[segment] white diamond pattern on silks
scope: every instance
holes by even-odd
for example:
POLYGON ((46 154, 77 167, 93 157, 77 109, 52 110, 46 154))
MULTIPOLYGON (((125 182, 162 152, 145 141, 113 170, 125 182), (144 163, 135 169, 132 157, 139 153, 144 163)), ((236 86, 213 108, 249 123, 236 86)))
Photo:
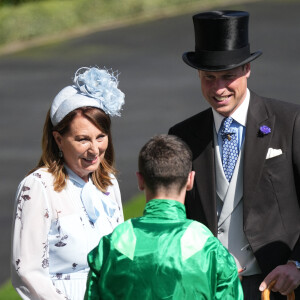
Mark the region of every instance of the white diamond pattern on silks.
POLYGON ((223 142, 223 149, 222 162, 224 173, 228 181, 229 182, 230 182, 232 177, 237 159, 239 154, 238 147, 238 138, 236 133, 233 128, 230 128, 231 122, 232 124, 233 119, 232 117, 228 117, 223 120, 221 127, 221 134, 223 142))

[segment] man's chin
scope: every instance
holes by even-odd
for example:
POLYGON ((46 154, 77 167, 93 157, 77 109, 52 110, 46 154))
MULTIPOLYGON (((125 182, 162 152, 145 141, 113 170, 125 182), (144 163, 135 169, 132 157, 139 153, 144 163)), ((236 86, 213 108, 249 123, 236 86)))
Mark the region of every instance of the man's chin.
POLYGON ((216 111, 221 115, 225 117, 227 117, 231 115, 232 111, 230 109, 223 107, 221 108, 217 108, 217 109, 215 108, 216 111))

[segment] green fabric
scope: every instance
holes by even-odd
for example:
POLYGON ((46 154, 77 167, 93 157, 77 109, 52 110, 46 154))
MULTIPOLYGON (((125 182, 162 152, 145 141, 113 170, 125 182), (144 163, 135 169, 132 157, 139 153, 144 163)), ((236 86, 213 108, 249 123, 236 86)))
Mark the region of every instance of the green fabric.
POLYGON ((154 199, 147 203, 142 217, 129 220, 117 227, 112 234, 102 238, 98 246, 89 253, 88 260, 91 269, 89 274, 85 299, 126 299, 130 300, 137 299, 172 299, 176 300, 209 299, 243 300, 243 294, 234 259, 205 226, 195 221, 186 219, 185 208, 183 204, 173 200, 154 199))

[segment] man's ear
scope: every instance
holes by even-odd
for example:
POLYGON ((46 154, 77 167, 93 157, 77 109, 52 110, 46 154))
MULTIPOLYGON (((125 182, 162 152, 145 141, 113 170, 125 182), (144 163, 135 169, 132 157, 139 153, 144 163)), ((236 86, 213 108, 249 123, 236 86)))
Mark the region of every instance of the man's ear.
POLYGON ((195 171, 191 171, 188 176, 187 184, 186 189, 188 191, 192 189, 193 188, 195 173, 195 171))
POLYGON ((140 191, 143 191, 145 187, 144 179, 142 174, 140 172, 136 172, 137 179, 138 183, 138 187, 140 191))
POLYGON ((52 134, 59 149, 61 149, 62 138, 61 134, 57 131, 53 131, 52 134))
POLYGON ((251 71, 251 67, 250 63, 247 63, 245 66, 246 77, 247 79, 250 78, 251 71))

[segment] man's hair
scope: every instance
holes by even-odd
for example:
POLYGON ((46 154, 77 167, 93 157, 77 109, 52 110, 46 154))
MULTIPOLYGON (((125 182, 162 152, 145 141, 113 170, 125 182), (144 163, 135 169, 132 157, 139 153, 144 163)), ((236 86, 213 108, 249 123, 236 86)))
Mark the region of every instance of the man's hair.
POLYGON ((138 163, 139 171, 143 177, 146 185, 152 193, 157 191, 157 190, 162 188, 166 190, 175 188, 179 193, 187 182, 188 176, 192 168, 192 153, 188 146, 178 137, 171 135, 164 135, 153 136, 142 148, 139 155, 138 163))

